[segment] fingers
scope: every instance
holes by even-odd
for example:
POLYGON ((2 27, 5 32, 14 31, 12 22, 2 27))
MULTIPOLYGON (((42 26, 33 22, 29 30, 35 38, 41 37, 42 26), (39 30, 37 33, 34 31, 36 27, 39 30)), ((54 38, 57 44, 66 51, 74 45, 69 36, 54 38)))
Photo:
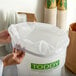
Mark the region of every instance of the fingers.
POLYGON ((6 41, 8 43, 12 42, 11 41, 11 37, 9 35, 6 41))
POLYGON ((26 54, 22 51, 18 54, 18 58, 22 59, 25 55, 26 54))
POLYGON ((26 54, 22 51, 17 49, 14 49, 13 52, 13 59, 18 63, 16 64, 20 64, 23 59, 25 55, 26 54))
POLYGON ((11 40, 11 37, 9 36, 8 35, 8 40, 12 41, 11 40))
POLYGON ((4 30, 0 32, 0 36, 2 37, 5 36, 9 36, 8 30, 4 30))
POLYGON ((14 49, 13 50, 13 54, 14 58, 13 56, 14 60, 18 63, 16 64, 20 64, 23 59, 25 55, 25 53, 22 49, 20 45, 16 44, 14 49))
POLYGON ((8 30, 4 30, 4 31, 1 32, 9 36, 8 30))
POLYGON ((15 48, 13 52, 14 56, 15 57, 19 57, 17 56, 21 54, 21 51, 19 51, 16 49, 15 48))
POLYGON ((18 54, 16 55, 21 55, 25 53, 26 52, 21 51, 23 50, 15 49, 14 47, 13 52, 14 53, 18 54))
POLYGON ((11 38, 7 30, 3 30, 5 31, 0 32, 0 35, 1 43, 5 44, 3 43, 10 43, 11 39, 11 38))

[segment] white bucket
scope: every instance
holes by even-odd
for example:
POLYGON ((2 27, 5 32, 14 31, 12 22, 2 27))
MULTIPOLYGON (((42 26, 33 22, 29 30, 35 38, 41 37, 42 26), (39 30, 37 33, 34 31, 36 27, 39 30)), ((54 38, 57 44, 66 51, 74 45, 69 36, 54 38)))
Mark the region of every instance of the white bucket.
POLYGON ((13 26, 11 25, 8 30, 12 38, 12 40, 15 40, 13 41, 12 42, 13 46, 16 46, 14 45, 19 43, 17 42, 21 43, 20 44, 21 47, 22 45, 21 46, 22 43, 26 43, 23 46, 25 46, 23 47, 27 49, 26 51, 26 55, 23 61, 20 65, 17 66, 18 70, 18 76, 61 76, 61 69, 63 66, 65 62, 66 54, 66 49, 69 43, 68 34, 67 34, 62 30, 56 27, 49 24, 39 23, 20 23, 22 24, 13 25, 13 26), (16 36, 18 36, 19 39, 24 40, 27 42, 20 41, 22 42, 19 41, 18 42, 18 40, 16 36), (26 32, 23 32, 24 31, 26 32), (13 35, 14 34, 16 35, 13 35), (30 49, 32 50, 29 50, 30 49))
MULTIPOLYGON (((62 52, 55 56, 52 57, 49 57, 49 58, 41 58, 41 57, 37 57, 30 54, 29 54, 26 53, 26 55, 23 61, 20 65, 17 65, 17 68, 18 68, 18 76, 61 76, 61 69, 64 66, 64 63, 65 63, 65 57, 66 57, 66 48, 64 49, 64 48, 62 48, 62 52), (37 66, 37 69, 36 66, 33 65, 34 67, 32 67, 32 63, 34 63, 34 64, 43 64, 48 66, 44 66, 44 69, 42 69, 40 66, 37 66), (53 64, 53 66, 50 65, 51 68, 48 67, 49 65, 46 64, 53 64), (39 69, 42 69, 42 70, 39 70, 39 69), (57 63, 55 63, 57 61, 57 63), (55 65, 54 64, 55 63, 55 65), (55 66, 56 66, 56 67, 55 66), (40 67, 40 68, 39 68, 40 67)), ((43 65, 40 65, 43 66, 43 65)))

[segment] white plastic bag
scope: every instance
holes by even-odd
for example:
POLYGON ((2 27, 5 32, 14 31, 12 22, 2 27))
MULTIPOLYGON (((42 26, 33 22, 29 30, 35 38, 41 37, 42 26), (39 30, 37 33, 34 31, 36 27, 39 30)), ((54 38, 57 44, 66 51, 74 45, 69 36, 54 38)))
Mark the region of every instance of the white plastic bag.
POLYGON ((19 44, 20 45, 22 50, 25 51, 26 49, 26 52, 39 56, 45 56, 43 57, 54 55, 52 54, 58 53, 57 49, 60 49, 61 51, 60 47, 67 47, 67 46, 69 42, 67 34, 61 30, 54 26, 48 25, 50 24, 39 23, 27 22, 29 23, 25 22, 27 23, 22 23, 14 25, 11 25, 8 29, 9 32, 11 36, 13 48, 14 46, 16 49, 16 44, 19 44))
POLYGON ((60 29, 56 27, 49 24, 39 23, 34 23, 30 22, 28 23, 24 23, 13 25, 10 26, 8 30, 10 34, 12 39, 12 43, 13 47, 17 48, 18 49, 22 49, 20 50, 26 51, 26 55, 23 61, 20 65, 17 65, 18 72, 18 76, 61 76, 61 69, 63 66, 65 62, 66 54, 66 49, 68 45, 69 41, 68 36, 69 35, 60 29), (15 45, 18 44, 20 45, 20 47, 15 45))

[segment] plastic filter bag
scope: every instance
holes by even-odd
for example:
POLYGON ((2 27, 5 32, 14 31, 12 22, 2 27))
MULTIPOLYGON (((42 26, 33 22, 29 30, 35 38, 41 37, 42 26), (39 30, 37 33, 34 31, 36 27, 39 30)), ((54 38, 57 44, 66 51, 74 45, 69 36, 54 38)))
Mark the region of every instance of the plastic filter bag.
POLYGON ((56 27, 57 26, 52 26, 51 24, 39 23, 26 22, 26 23, 15 24, 11 25, 8 29, 8 31, 11 37, 13 48, 16 48, 26 52, 26 55, 23 61, 20 65, 17 65, 18 76, 61 76, 61 69, 63 66, 65 62, 66 54, 66 50, 69 43, 68 34, 62 30, 56 27))
POLYGON ((21 49, 23 51, 27 52, 27 53, 35 55, 41 57, 39 56, 44 57, 48 57, 54 55, 52 54, 56 54, 58 53, 57 49, 61 51, 61 47, 65 47, 66 48, 69 43, 68 35, 60 29, 54 26, 49 25, 51 24, 37 23, 31 22, 27 22, 25 23, 15 24, 11 25, 8 29, 8 31, 11 37, 13 48, 21 49), (20 46, 17 46, 18 45, 20 46))

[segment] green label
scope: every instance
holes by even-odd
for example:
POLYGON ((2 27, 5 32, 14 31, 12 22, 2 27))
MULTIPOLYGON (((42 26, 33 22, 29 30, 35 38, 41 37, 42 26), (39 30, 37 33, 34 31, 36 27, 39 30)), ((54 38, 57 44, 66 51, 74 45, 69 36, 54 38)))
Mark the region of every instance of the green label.
POLYGON ((50 8, 51 4, 51 0, 47 0, 47 8, 50 8))
POLYGON ((52 1, 54 4, 55 0, 47 0, 47 8, 50 8, 52 1))
POLYGON ((65 9, 67 9, 67 0, 65 0, 64 5, 65 9))
POLYGON ((62 0, 60 2, 60 6, 61 8, 63 4, 62 0))
POLYGON ((31 63, 31 69, 36 70, 47 70, 58 67, 60 63, 60 60, 58 60, 56 61, 51 63, 43 64, 39 64, 31 63))
POLYGON ((63 3, 62 0, 60 2, 60 6, 61 8, 63 4, 66 10, 67 8, 67 0, 63 0, 65 1, 63 3))

